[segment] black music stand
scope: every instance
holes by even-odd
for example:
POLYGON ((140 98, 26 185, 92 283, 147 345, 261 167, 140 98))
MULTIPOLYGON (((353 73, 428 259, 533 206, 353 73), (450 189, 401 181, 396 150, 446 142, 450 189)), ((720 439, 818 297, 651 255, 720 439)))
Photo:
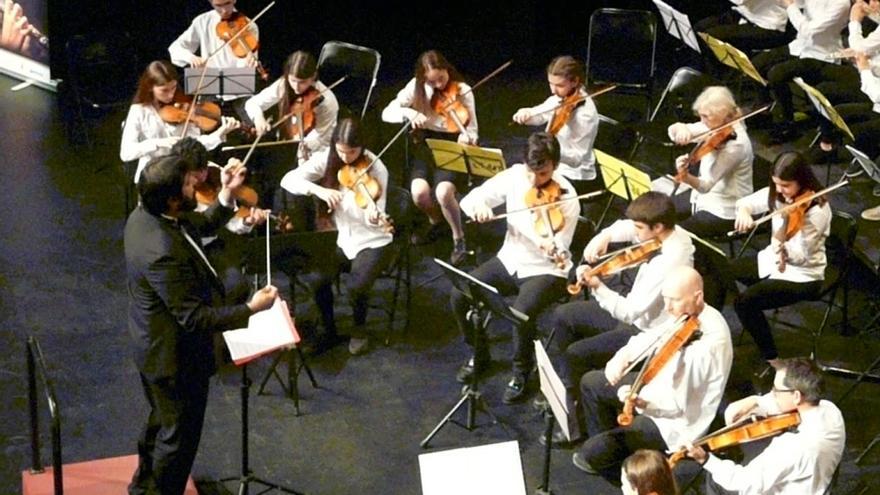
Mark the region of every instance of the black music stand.
POLYGON ((553 367, 549 357, 540 340, 534 340, 535 352, 541 392, 546 397, 546 403, 541 410, 545 420, 545 443, 541 485, 535 490, 535 495, 553 495, 550 485, 550 464, 552 452, 552 440, 554 423, 558 422, 567 439, 571 440, 568 425, 568 414, 574 414, 574 411, 567 411, 567 405, 566 388, 553 367))
POLYGON ((239 68, 219 68, 210 67, 206 68, 186 68, 184 74, 184 85, 186 94, 214 95, 219 96, 247 96, 256 94, 257 82, 256 69, 251 67, 239 68), (201 88, 197 87, 201 80, 201 88))
MULTIPOLYGON (((302 266, 313 266, 330 258, 326 254, 335 250, 336 231, 329 232, 311 232, 276 234, 272 236, 271 252, 270 256, 276 266, 275 260, 297 258, 302 266)), ((281 386, 285 395, 294 401, 295 415, 300 416, 298 380, 301 373, 304 369, 314 389, 320 388, 308 364, 300 346, 295 346, 290 349, 276 354, 261 381, 256 394, 263 395, 270 379, 274 377, 281 386), (282 360, 287 360, 287 378, 286 383, 277 369, 282 360)), ((265 238, 261 237, 254 237, 248 240, 248 253, 263 253, 265 238)), ((250 263, 249 270, 256 274, 265 271, 266 267, 260 263, 264 259, 261 255, 249 256, 250 263)), ((295 311, 295 296, 293 292, 295 284, 291 279, 291 302, 295 311)))
MULTIPOLYGON (((468 316, 476 342, 480 332, 484 332, 493 315, 503 317, 517 326, 529 320, 528 316, 509 306, 495 287, 491 286, 439 259, 433 259, 440 266, 452 283, 455 290, 462 292, 469 304, 468 316)), ((474 373, 470 382, 463 387, 460 399, 425 438, 419 445, 423 448, 428 448, 431 440, 447 423, 452 422, 470 431, 476 428, 475 422, 477 410, 481 409, 492 418, 492 424, 498 423, 497 418, 491 410, 479 391, 479 373, 474 373), (467 404, 466 424, 462 424, 452 420, 452 416, 465 404, 467 404)))
POLYGON ((240 366, 241 372, 241 381, 240 385, 241 405, 241 471, 238 477, 223 478, 219 482, 224 483, 237 480, 239 484, 238 495, 248 495, 248 490, 250 484, 257 484, 266 488, 258 493, 262 494, 271 491, 276 491, 299 495, 303 493, 276 483, 265 480, 254 475, 249 465, 249 391, 251 383, 248 377, 247 370, 248 363, 245 363, 240 366))

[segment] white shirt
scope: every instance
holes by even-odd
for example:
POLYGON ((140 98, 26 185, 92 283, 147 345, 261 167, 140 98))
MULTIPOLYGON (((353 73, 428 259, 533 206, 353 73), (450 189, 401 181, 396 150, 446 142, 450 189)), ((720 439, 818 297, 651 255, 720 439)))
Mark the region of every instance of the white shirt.
MULTIPOLYGON (((390 102, 382 111, 382 121, 390 123, 401 123, 405 120, 412 121, 419 111, 411 108, 414 102, 416 81, 413 77, 398 93, 395 99, 390 102)), ((460 100, 469 113, 468 122, 465 128, 469 137, 472 142, 477 142, 479 136, 474 95, 469 86, 463 82, 459 82, 460 100)), ((431 109, 425 114, 428 119, 425 125, 426 129, 442 132, 449 132, 446 127, 445 118, 437 114, 431 109)), ((434 88, 424 83, 425 96, 429 102, 434 94, 434 88)))
MULTIPOLYGON (((807 210, 803 226, 784 245, 788 256, 785 271, 779 272, 777 264, 778 256, 775 252, 773 245, 769 245, 757 254, 759 277, 796 282, 809 282, 823 279, 826 263, 825 241, 829 234, 832 215, 830 205, 826 202, 823 206, 814 205, 807 210)), ((737 202, 737 207, 743 206, 748 207, 753 215, 768 212, 768 188, 763 188, 737 202)), ((774 233, 783 227, 783 217, 777 214, 771 221, 771 228, 774 233)), ((777 207, 784 206, 780 203, 777 207)))
POLYGON ((861 90, 873 103, 873 111, 880 114, 880 79, 873 73, 871 69, 866 69, 861 71, 860 70, 861 90))
MULTIPOLYGON (((841 411, 832 403, 823 399, 817 406, 801 413, 801 421, 795 430, 774 437, 764 451, 744 467, 729 460, 722 460, 710 454, 704 468, 712 475, 712 479, 723 488, 744 495, 823 495, 841 459, 846 439, 845 427, 841 411)), ((759 414, 776 414, 780 413, 771 394, 759 397, 759 414)))
MULTIPOLYGON (((598 115, 595 105, 591 98, 586 98, 572 113, 568 120, 557 133, 556 137, 560 145, 561 156, 558 169, 563 176, 572 180, 592 180, 596 179, 595 158, 593 151, 593 145, 597 135, 599 122, 598 115)), ((551 125, 555 112, 551 111, 562 103, 563 99, 552 94, 543 103, 527 109, 531 114, 530 118, 525 121, 526 125, 551 125)), ((578 91, 579 96, 585 96, 589 95, 582 86, 578 91)))
MULTIPOLYGON (((181 67, 191 64, 198 50, 198 56, 203 58, 207 57, 225 44, 225 40, 221 40, 216 33, 216 27, 221 20, 221 16, 214 9, 196 16, 190 25, 168 48, 169 53, 172 63, 181 67)), ((207 67, 218 68, 241 68, 248 67, 248 57, 240 58, 236 56, 231 48, 227 47, 212 56, 207 63, 207 67)), ((250 25, 249 29, 259 40, 259 33, 256 23, 250 25)))
MULTIPOLYGON (((706 211, 720 218, 734 220, 736 215, 735 204, 737 200, 753 192, 753 172, 752 167, 754 155, 750 139, 743 123, 738 123, 733 125, 736 136, 702 158, 699 165, 698 187, 692 189, 690 201, 694 212, 706 211)), ((702 122, 687 124, 689 132, 695 136, 709 130, 702 122)))
POLYGON ((796 37, 789 45, 790 55, 802 58, 810 58, 828 62, 832 53, 843 50, 841 33, 848 23, 850 6, 849 0, 804 0, 803 10, 795 3, 786 9, 789 20, 797 31, 796 37))
MULTIPOLYGON (((342 202, 333 212, 333 218, 338 231, 337 245, 349 260, 354 259, 361 250, 369 248, 379 248, 392 242, 393 236, 385 231, 383 227, 369 222, 369 209, 357 207, 354 192, 340 185, 339 189, 343 194, 342 202)), ((281 187, 293 194, 302 195, 314 195, 326 170, 329 148, 313 155, 299 167, 285 174, 281 181, 281 187)), ((375 201, 379 211, 385 211, 388 181, 388 172, 381 160, 377 160, 372 152, 364 149, 364 156, 375 162, 369 172, 381 185, 381 196, 375 201)))
MULTIPOLYGON (((656 425, 668 448, 672 451, 704 434, 715 417, 732 366, 733 352, 729 328, 721 313, 706 304, 698 317, 702 335, 674 355, 652 380, 643 387, 637 396, 647 401, 647 409, 636 411, 651 419, 656 425)), ((632 361, 648 347, 661 347, 668 337, 657 340, 658 336, 669 331, 667 325, 659 325, 630 338, 627 344, 616 353, 612 360, 632 361)))
MULTIPOLYGON (((562 269, 558 268, 550 257, 541 251, 540 246, 547 242, 536 232, 533 212, 527 211, 510 214, 507 218, 507 230, 504 242, 497 256, 510 275, 516 275, 519 279, 539 275, 551 275, 566 279, 572 263, 569 249, 580 211, 580 203, 576 200, 564 201, 558 205, 563 214, 564 226, 555 236, 556 245, 569 257, 562 269)), ((525 200, 526 194, 532 187, 528 175, 528 167, 524 164, 516 164, 492 177, 466 195, 460 202, 461 209, 467 216, 472 216, 476 205, 484 205, 493 208, 505 203, 508 213, 526 208, 525 200)), ((574 197, 576 193, 570 183, 556 170, 551 178, 565 191, 561 198, 574 197)))
MULTIPOLYGON (((153 158, 170 154, 170 148, 160 148, 157 143, 159 139, 181 135, 183 124, 170 124, 163 121, 155 107, 151 105, 139 104, 132 104, 126 118, 120 145, 120 160, 127 161, 139 160, 133 182, 137 183, 139 175, 147 163, 153 158)), ((216 148, 223 140, 219 136, 218 131, 208 134, 202 135, 199 128, 191 121, 187 129, 187 136, 194 137, 209 150, 216 148)))
MULTIPOLYGON (((313 128, 305 137, 303 142, 307 148, 313 152, 328 148, 336 125, 339 106, 336 97, 322 82, 316 81, 314 86, 317 91, 321 92, 321 102, 314 107, 315 122, 313 128)), ((279 102, 282 98, 286 82, 285 78, 280 78, 257 94, 248 99, 245 104, 245 109, 250 118, 254 119, 258 116, 263 116, 265 111, 279 102)), ((289 109, 281 113, 286 114, 289 109)))
MULTIPOLYGON (((661 293, 662 286, 670 272, 678 266, 693 266, 694 247, 690 236, 677 226, 667 239, 663 242, 658 254, 639 267, 630 292, 624 296, 602 284, 592 290, 592 294, 599 305, 616 319, 624 323, 633 325, 643 331, 666 322, 670 317, 664 310, 664 303, 661 293)), ((639 242, 633 220, 619 220, 602 231, 599 235, 608 235, 613 243, 626 242, 635 243, 639 242)))
POLYGON ((788 16, 784 7, 780 4, 778 0, 729 0, 736 5, 733 10, 737 11, 744 18, 753 24, 764 29, 784 32, 788 21, 788 16))

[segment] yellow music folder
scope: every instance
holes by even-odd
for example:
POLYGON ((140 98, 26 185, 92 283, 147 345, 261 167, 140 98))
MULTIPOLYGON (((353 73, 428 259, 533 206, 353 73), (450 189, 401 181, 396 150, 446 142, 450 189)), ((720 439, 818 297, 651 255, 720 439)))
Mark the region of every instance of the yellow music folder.
POLYGON ((698 34, 706 43, 716 57, 721 63, 743 72, 745 75, 766 86, 768 83, 761 75, 746 55, 742 51, 731 45, 707 34, 702 32, 698 34))
POLYGON ((426 143, 430 149, 436 166, 441 169, 484 177, 491 177, 506 169, 506 163, 501 149, 483 148, 478 146, 462 144, 452 141, 433 139, 425 139, 426 143), (467 169, 470 164, 470 170, 467 169))
POLYGON ((651 190, 651 181, 650 176, 621 160, 606 153, 594 148, 596 158, 601 170, 606 189, 613 194, 629 201, 651 190))
POLYGON ((793 81, 804 90, 816 109, 823 117, 827 119, 844 132, 854 141, 854 136, 846 123, 833 106, 822 93, 805 82, 799 77, 795 77, 793 81))

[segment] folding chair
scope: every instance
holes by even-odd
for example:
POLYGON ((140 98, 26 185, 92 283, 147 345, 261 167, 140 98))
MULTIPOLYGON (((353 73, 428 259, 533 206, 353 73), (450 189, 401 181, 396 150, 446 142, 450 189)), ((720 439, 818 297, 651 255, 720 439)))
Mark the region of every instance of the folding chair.
POLYGON ((654 78, 657 25, 656 17, 651 11, 608 8, 595 10, 590 18, 586 68, 588 85, 619 84, 615 96, 622 94, 636 94, 645 99, 644 118, 648 119, 651 104, 654 78))
POLYGON ((381 61, 381 56, 377 50, 338 41, 329 41, 322 46, 318 61, 318 68, 320 76, 323 82, 330 84, 344 76, 348 76, 345 81, 333 90, 342 108, 346 109, 350 113, 357 113, 362 119, 365 114, 371 99, 381 61))

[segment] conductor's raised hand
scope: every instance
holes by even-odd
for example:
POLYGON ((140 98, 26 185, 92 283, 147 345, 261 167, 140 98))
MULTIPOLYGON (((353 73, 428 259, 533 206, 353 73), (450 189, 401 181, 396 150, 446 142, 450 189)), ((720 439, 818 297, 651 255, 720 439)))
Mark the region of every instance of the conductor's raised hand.
POLYGON ((259 312, 270 308, 274 303, 278 296, 278 291, 276 287, 269 285, 267 285, 256 292, 247 304, 252 312, 259 312))

